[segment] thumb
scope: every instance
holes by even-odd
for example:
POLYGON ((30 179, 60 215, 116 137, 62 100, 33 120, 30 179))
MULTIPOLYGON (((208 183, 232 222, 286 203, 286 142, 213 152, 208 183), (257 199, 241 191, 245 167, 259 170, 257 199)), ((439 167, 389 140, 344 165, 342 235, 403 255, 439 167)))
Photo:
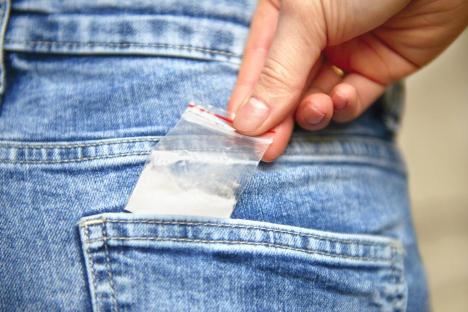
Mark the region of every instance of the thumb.
MULTIPOLYGON (((316 5, 317 1, 304 1, 286 0, 281 2, 280 13, 276 31, 266 59, 257 81, 253 87, 251 94, 242 102, 235 114, 234 127, 241 132, 250 135, 259 135, 274 127, 290 116, 296 107, 312 68, 319 58, 326 40, 324 23, 320 5, 316 5)), ((252 32, 258 31, 252 28, 252 32)))

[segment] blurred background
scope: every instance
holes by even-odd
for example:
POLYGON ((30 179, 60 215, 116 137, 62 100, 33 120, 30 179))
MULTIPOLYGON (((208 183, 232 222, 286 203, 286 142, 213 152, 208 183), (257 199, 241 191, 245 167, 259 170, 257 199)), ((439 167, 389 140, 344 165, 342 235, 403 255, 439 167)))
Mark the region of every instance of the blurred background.
POLYGON ((420 244, 420 250, 425 264, 430 286, 434 311, 468 312, 468 31, 466 31, 440 57, 428 66, 406 80, 407 91, 405 112, 399 142, 407 161, 408 166, 414 218, 420 244))

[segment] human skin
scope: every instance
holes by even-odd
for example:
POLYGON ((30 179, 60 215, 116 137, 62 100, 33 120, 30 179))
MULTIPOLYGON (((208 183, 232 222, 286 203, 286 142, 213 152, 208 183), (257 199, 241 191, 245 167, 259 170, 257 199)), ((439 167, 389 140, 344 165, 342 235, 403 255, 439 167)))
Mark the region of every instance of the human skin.
POLYGON ((261 135, 272 129, 274 141, 264 156, 263 161, 272 161, 281 155, 287 146, 295 122, 305 129, 312 131, 322 129, 332 120, 339 122, 349 122, 365 111, 384 91, 388 85, 411 74, 427 64, 443 51, 468 26, 468 0, 381 0, 377 1, 355 0, 259 0, 252 22, 249 36, 237 81, 228 104, 228 110, 234 117, 234 126, 239 132, 249 135, 261 135), (346 74, 339 75, 331 65, 341 68, 346 74))

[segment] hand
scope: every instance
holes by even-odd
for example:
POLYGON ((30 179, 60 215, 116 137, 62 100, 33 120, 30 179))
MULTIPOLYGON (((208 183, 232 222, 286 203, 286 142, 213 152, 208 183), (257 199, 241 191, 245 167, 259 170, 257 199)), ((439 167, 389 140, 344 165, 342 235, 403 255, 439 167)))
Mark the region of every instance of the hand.
POLYGON ((274 141, 264 157, 264 161, 272 161, 282 154, 288 143, 295 120, 307 130, 317 130, 325 127, 330 121, 347 122, 357 117, 384 92, 386 86, 410 74, 425 65, 445 49, 468 24, 468 0, 390 0, 369 1, 361 0, 260 0, 254 15, 237 82, 229 102, 228 111, 235 114, 234 126, 239 132, 250 135, 259 135, 274 128, 274 141), (342 78, 331 65, 336 65, 347 73, 342 78))

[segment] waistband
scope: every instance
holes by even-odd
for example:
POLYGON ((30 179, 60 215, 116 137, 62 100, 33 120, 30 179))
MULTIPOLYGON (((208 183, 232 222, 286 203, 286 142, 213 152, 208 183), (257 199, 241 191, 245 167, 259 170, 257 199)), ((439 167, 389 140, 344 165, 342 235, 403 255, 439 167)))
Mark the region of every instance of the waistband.
POLYGON ((173 56, 183 56, 201 59, 216 59, 239 63, 255 1, 203 0, 193 1, 175 0, 155 1, 149 0, 129 1, 79 0, 57 1, 20 0, 13 2, 7 32, 4 41, 5 49, 12 51, 87 54, 153 54, 173 56))
POLYGON ((251 0, 232 1, 228 0, 200 0, 196 1, 170 0, 155 1, 151 0, 130 1, 129 0, 15 0, 0 0, 0 94, 4 92, 5 71, 3 56, 4 51, 70 54, 124 54, 181 56, 199 59, 218 60, 239 64, 255 1, 251 0))

